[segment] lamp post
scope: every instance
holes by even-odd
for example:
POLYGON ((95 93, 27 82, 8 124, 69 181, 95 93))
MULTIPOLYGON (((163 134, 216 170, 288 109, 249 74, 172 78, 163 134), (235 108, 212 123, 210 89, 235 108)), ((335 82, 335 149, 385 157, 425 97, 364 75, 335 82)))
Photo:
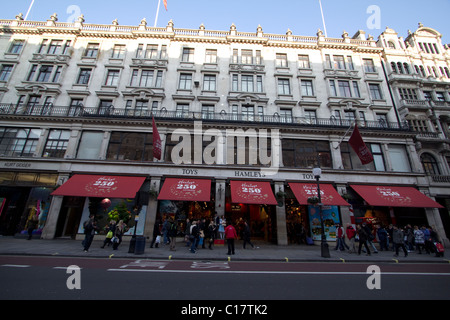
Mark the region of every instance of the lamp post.
POLYGON ((317 168, 313 168, 313 174, 316 179, 317 183, 317 190, 319 202, 318 204, 319 208, 319 212, 321 224, 321 256, 324 258, 330 258, 329 248, 327 243, 326 238, 324 227, 322 205, 320 187, 320 182, 319 180, 321 176, 322 171, 320 167, 315 167, 317 168))

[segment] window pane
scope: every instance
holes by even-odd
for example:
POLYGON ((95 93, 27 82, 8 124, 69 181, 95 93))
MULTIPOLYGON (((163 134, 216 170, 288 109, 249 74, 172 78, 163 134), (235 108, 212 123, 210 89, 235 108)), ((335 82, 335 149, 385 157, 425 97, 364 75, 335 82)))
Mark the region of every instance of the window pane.
POLYGON ((100 148, 102 144, 103 136, 103 132, 83 132, 83 133, 78 150, 77 158, 84 159, 98 159, 100 154, 100 148))

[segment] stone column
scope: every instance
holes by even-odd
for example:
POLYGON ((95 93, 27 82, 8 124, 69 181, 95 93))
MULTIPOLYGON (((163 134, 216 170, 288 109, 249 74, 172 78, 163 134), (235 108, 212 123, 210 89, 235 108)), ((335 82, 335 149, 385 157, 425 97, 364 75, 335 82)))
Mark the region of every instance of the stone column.
POLYGON ((63 200, 64 196, 53 196, 48 213, 47 219, 44 227, 42 233, 41 238, 44 239, 50 240, 55 238, 57 224, 62 205, 63 200))
MULTIPOLYGON (((277 206, 276 209, 276 215, 277 237, 277 241, 278 245, 282 246, 284 245, 288 245, 288 238, 287 234, 286 217, 285 200, 283 197, 282 202, 282 206, 277 206)), ((284 182, 280 181, 276 181, 275 184, 275 195, 279 192, 284 192, 284 182)))
POLYGON ((152 177, 150 184, 150 194, 147 211, 144 229, 144 235, 146 238, 151 240, 153 236, 153 232, 154 226, 156 220, 158 203, 157 194, 159 195, 160 188, 161 182, 161 177, 152 177), (152 192, 156 190, 156 193, 152 192))

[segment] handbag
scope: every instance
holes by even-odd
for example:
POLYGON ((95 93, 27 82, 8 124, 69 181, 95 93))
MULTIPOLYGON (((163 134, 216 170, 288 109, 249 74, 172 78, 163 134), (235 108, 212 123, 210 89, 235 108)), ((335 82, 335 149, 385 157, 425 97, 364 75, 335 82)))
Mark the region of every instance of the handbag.
POLYGON ((158 245, 161 241, 161 237, 159 234, 156 238, 155 243, 158 243, 158 245))

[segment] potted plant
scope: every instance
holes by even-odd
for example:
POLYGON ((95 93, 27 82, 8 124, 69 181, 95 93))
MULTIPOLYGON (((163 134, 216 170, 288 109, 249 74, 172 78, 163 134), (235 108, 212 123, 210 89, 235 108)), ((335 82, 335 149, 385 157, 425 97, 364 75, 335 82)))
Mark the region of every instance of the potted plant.
POLYGON ((315 196, 311 197, 310 196, 307 200, 308 203, 314 205, 315 205, 319 203, 319 198, 315 196))

